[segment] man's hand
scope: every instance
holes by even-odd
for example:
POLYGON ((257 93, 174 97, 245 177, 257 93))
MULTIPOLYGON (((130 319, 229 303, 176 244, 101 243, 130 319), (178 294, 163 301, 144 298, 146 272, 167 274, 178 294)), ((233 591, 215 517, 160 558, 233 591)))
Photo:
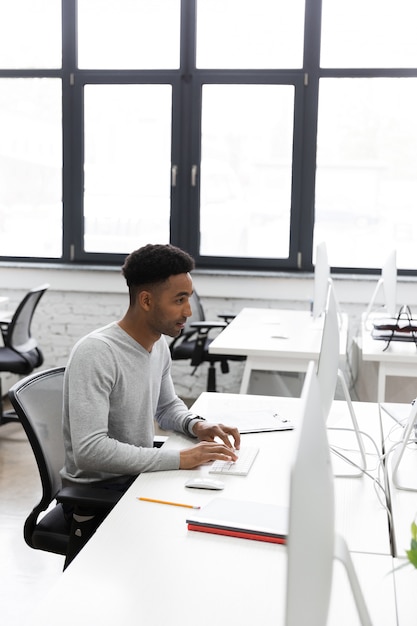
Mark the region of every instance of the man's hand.
POLYGON ((215 460, 228 461, 237 461, 237 456, 229 441, 229 445, 227 445, 213 441, 202 441, 191 448, 180 451, 180 469, 192 469, 201 465, 215 460))
POLYGON ((233 448, 232 444, 230 440, 230 436, 234 439, 234 449, 240 449, 240 434, 237 428, 226 426, 222 424, 215 424, 205 421, 199 421, 194 425, 193 430, 195 436, 201 441, 213 442, 217 439, 220 439, 228 448, 233 448))

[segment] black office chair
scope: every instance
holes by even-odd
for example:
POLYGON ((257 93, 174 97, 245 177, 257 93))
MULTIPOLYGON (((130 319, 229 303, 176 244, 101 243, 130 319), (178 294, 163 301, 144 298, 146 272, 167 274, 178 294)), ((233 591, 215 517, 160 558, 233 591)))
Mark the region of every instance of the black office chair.
POLYGON ((224 321, 206 321, 204 311, 201 302, 196 291, 194 291, 190 301, 192 312, 192 316, 187 319, 186 325, 180 336, 174 339, 169 346, 171 354, 172 360, 190 360, 191 364, 194 368, 192 374, 194 374, 198 367, 205 362, 209 363, 206 390, 212 392, 216 392, 216 369, 215 364, 219 361, 222 374, 229 373, 229 360, 239 361, 246 360, 244 356, 210 354, 208 348, 215 336, 209 338, 210 331, 220 331, 224 329, 235 316, 233 313, 222 313, 217 316, 224 321))
MULTIPOLYGON (((0 372, 8 372, 20 375, 30 374, 34 369, 41 366, 43 362, 43 356, 36 339, 31 336, 31 323, 36 308, 45 291, 50 287, 47 283, 29 291, 21 301, 12 317, 11 321, 0 321, 0 329, 2 334, 4 346, 0 348, 0 372)), ((16 420, 16 414, 12 411, 3 411, 1 377, 0 380, 0 425, 16 420)))
POLYGON ((80 486, 62 487, 60 471, 64 464, 64 450, 62 426, 63 387, 64 367, 57 367, 32 374, 13 385, 9 391, 9 397, 31 445, 38 467, 42 488, 42 495, 40 500, 26 519, 24 526, 24 539, 30 547, 66 556, 64 569, 86 542, 80 534, 79 528, 83 529, 81 518, 78 530, 71 520, 66 519, 61 502, 74 506, 76 512, 82 510, 83 516, 88 509, 89 516, 98 515, 100 523, 120 498, 122 493, 109 490, 80 486), (56 505, 42 516, 54 501, 56 505))

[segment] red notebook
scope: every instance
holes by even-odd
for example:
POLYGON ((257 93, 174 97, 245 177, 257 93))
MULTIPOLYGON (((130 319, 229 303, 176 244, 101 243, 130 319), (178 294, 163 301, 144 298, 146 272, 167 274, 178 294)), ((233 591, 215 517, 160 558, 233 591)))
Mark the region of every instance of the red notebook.
POLYGON ((274 543, 285 543, 287 538, 288 520, 288 508, 276 505, 219 498, 215 498, 200 510, 195 512, 186 520, 189 530, 236 537, 274 543))

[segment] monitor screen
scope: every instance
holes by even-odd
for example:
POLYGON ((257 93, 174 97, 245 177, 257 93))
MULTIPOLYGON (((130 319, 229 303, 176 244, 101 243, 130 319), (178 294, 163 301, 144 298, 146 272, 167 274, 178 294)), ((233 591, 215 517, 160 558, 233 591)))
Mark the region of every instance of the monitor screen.
POLYGON ((385 308, 384 314, 391 317, 395 317, 397 304, 396 302, 397 278, 396 255, 396 251, 394 250, 389 254, 381 271, 381 276, 375 288, 366 311, 364 322, 366 322, 373 309, 377 296, 382 286, 383 293, 384 305, 385 308))
POLYGON ((366 467, 366 457, 365 450, 348 387, 343 374, 339 367, 340 340, 339 325, 339 319, 333 286, 329 284, 328 295, 322 334, 322 338, 317 368, 317 377, 320 388, 322 402, 323 418, 327 422, 336 392, 337 383, 339 380, 348 409, 356 442, 358 447, 359 457, 353 465, 346 465, 346 460, 339 460, 340 469, 335 470, 335 474, 339 476, 360 476, 366 467))
POLYGON ((317 367, 317 376, 320 388, 324 420, 327 421, 335 395, 337 383, 339 367, 340 338, 339 331, 339 324, 336 301, 332 285, 328 286, 327 295, 327 301, 323 326, 321 345, 317 367))

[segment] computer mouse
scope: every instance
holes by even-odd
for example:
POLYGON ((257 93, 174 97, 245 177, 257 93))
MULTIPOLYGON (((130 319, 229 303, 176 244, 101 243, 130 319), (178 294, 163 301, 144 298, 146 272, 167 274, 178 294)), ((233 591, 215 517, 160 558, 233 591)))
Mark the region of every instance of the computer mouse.
POLYGON ((224 489, 224 483, 219 480, 208 478, 194 478, 186 481, 185 486, 191 488, 203 489, 220 490, 224 489))

